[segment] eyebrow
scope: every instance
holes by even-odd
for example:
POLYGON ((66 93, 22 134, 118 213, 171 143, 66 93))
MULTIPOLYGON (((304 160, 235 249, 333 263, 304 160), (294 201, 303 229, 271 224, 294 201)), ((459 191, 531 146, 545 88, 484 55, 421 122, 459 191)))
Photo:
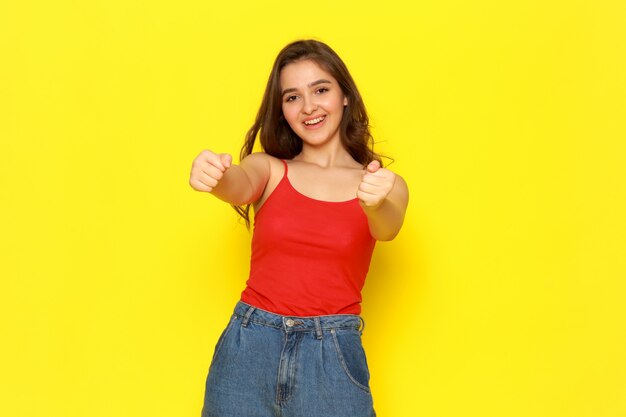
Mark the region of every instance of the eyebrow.
MULTIPOLYGON (((311 87, 319 84, 326 83, 331 83, 331 81, 324 79, 319 79, 308 84, 307 87, 311 87)), ((297 91, 297 89, 295 88, 290 88, 283 90, 281 93, 281 97, 290 92, 297 91)))

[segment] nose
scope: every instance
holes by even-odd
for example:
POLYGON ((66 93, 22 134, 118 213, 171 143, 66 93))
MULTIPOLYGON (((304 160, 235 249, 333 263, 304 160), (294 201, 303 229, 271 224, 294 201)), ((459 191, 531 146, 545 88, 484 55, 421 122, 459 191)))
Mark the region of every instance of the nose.
POLYGON ((310 95, 305 95, 303 99, 303 104, 302 111, 307 114, 311 114, 312 113, 316 110, 318 106, 313 97, 309 96, 310 95))

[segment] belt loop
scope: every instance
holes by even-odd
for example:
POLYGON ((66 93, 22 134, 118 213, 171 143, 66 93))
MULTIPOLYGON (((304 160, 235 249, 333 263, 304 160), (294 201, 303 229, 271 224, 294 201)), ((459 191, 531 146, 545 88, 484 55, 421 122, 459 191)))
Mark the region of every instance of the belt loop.
POLYGON ((359 331, 362 336, 363 331, 365 327, 365 323, 364 319, 360 316, 359 315, 360 322, 361 320, 362 325, 359 330, 359 331))
POLYGON ((255 307, 251 306, 250 306, 244 316, 244 318, 242 324, 243 327, 247 327, 249 321, 251 316, 255 309, 255 307))
POLYGON ((322 339, 323 335, 321 328, 320 319, 319 317, 314 317, 314 321, 316 333, 316 338, 318 339, 322 339))

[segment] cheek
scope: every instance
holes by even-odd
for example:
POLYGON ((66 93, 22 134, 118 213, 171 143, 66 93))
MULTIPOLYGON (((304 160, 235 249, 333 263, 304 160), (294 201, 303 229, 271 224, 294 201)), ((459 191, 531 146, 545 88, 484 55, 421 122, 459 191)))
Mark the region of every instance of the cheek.
POLYGON ((327 109, 331 109, 335 111, 338 111, 342 112, 344 108, 342 99, 339 97, 329 97, 324 101, 324 105, 327 109))
POLYGON ((285 119, 288 123, 293 129, 293 125, 298 123, 297 120, 297 111, 294 111, 294 109, 287 106, 283 106, 282 109, 283 115, 285 119))

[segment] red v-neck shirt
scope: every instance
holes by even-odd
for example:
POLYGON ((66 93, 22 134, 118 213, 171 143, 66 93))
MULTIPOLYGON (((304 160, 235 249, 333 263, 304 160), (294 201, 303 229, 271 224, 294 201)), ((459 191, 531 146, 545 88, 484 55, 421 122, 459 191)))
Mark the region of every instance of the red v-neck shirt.
POLYGON ((289 180, 287 163, 283 159, 284 169, 283 177, 255 216, 251 250, 250 275, 241 294, 241 301, 264 310, 284 315, 305 316, 339 314, 360 314, 363 288, 376 241, 370 234, 367 218, 356 198, 347 201, 333 202, 319 200, 303 195, 292 186, 289 180))

